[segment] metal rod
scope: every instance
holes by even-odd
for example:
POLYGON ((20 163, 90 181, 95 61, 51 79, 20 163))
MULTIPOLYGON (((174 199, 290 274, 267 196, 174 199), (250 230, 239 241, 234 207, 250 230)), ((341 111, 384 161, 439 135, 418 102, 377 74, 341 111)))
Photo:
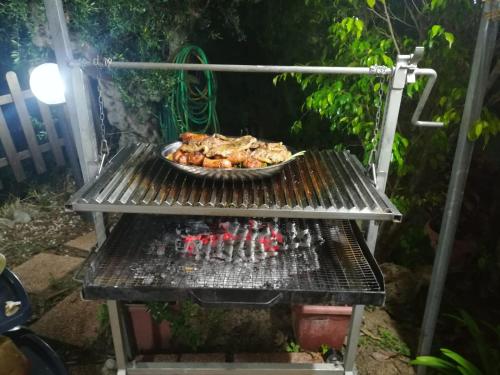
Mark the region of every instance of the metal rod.
MULTIPOLYGON (((390 81, 388 95, 386 100, 381 132, 381 139, 379 145, 376 172, 376 189, 383 193, 385 190, 392 153, 392 147, 396 130, 403 92, 407 79, 408 67, 410 60, 414 57, 411 55, 398 55, 395 69, 390 81)), ((346 374, 354 373, 355 360, 364 310, 364 306, 358 305, 354 307, 348 336, 346 353, 344 363, 346 374)), ((375 222, 371 220, 367 237, 367 244, 373 255, 377 240, 379 225, 375 222)), ((414 69, 415 74, 422 69, 414 69)))
MULTIPOLYGON (((486 15, 498 7, 500 3, 496 2, 485 2, 483 6, 483 12, 479 28, 462 119, 447 196, 438 244, 432 274, 422 325, 418 350, 418 355, 426 355, 430 354, 442 297, 460 213, 466 181, 474 148, 474 142, 468 141, 468 133, 471 126, 480 115, 486 91, 488 76, 490 69, 496 37, 498 30, 498 23, 492 20, 486 15)), ((419 367, 418 374, 425 374, 425 367, 419 367)))
MULTIPOLYGON (((377 75, 381 74, 388 75, 392 74, 392 69, 387 67, 384 69, 378 70, 368 67, 338 67, 316 66, 278 66, 256 65, 217 64, 193 64, 141 62, 131 62, 111 61, 104 64, 105 67, 113 69, 131 69, 154 70, 178 70, 203 71, 207 70, 221 72, 256 73, 300 73, 323 74, 355 74, 364 75, 366 74, 377 75)), ((68 65, 73 66, 88 66, 88 64, 77 61, 73 61, 68 65)))
POLYGON ((411 120, 412 124, 416 126, 429 127, 440 127, 444 125, 443 122, 424 121, 420 121, 419 118, 428 99, 431 91, 434 85, 437 78, 437 74, 435 70, 431 69, 419 69, 419 75, 425 76, 429 77, 425 87, 422 93, 414 113, 411 120))
POLYGON ((246 375, 271 374, 278 375, 312 375, 316 374, 335 375, 339 375, 344 374, 342 366, 337 364, 323 363, 312 364, 298 363, 247 363, 243 362, 237 363, 200 363, 192 362, 178 363, 156 362, 135 362, 134 366, 128 368, 127 374, 134 375, 151 375, 155 374, 170 375, 190 374, 197 375, 210 375, 223 374, 246 375))
MULTIPOLYGON (((152 70, 171 70, 208 71, 247 73, 292 73, 315 74, 373 75, 391 75, 395 68, 383 67, 342 67, 320 66, 287 66, 265 65, 250 65, 228 64, 201 64, 179 63, 143 62, 105 61, 102 66, 112 69, 129 69, 152 70)), ((68 65, 72 67, 80 67, 82 68, 93 65, 87 62, 83 62, 76 60, 71 60, 68 65)), ((431 75, 434 70, 430 69, 415 68, 413 72, 417 75, 431 75)), ((401 55, 409 58, 412 55, 401 55)))
MULTIPOLYGON (((49 28, 57 62, 66 85, 66 104, 72 131, 84 182, 88 182, 96 176, 98 167, 97 144, 95 132, 87 96, 83 73, 79 67, 74 67, 68 66, 67 62, 73 60, 70 40, 65 18, 64 11, 61 0, 44 0, 45 7, 49 28)), ((101 213, 94 213, 93 217, 95 225, 98 243, 103 244, 106 235, 103 217, 101 213)))
POLYGON ((123 331, 123 325, 121 313, 119 310, 119 304, 117 301, 109 300, 108 299, 107 303, 112 336, 116 359, 117 369, 118 373, 126 374, 127 362, 125 345, 123 331))

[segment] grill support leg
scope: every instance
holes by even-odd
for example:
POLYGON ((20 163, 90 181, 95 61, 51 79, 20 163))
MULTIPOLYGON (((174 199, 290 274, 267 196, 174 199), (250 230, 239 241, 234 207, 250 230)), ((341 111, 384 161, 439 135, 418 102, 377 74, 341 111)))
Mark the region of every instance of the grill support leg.
MULTIPOLYGON (((381 131, 381 138, 378 147, 376 166, 376 189, 384 194, 387 181, 389 168, 392 156, 392 147, 394 140, 403 92, 407 79, 408 70, 413 58, 413 55, 398 55, 394 72, 390 80, 386 99, 381 131)), ((345 373, 350 375, 356 373, 355 366, 355 361, 363 317, 364 309, 364 305, 355 305, 353 310, 344 361, 345 373)), ((372 254, 374 254, 379 230, 379 225, 376 221, 371 221, 367 235, 367 244, 372 254)))
POLYGON ((108 310, 113 342, 116 359, 117 369, 117 375, 127 375, 127 370, 126 345, 123 332, 124 324, 123 316, 120 310, 119 302, 112 300, 107 301, 108 310))

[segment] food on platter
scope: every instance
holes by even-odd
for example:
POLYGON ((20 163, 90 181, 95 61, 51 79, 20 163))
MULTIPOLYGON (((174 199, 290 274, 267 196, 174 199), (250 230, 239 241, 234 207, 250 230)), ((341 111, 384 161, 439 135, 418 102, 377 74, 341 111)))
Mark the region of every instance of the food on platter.
POLYGON ((284 162, 288 160, 292 157, 292 153, 281 142, 277 143, 273 143, 261 141, 254 137, 249 135, 238 137, 229 137, 219 134, 208 135, 187 132, 180 135, 182 143, 180 147, 166 156, 167 159, 180 164, 222 169, 237 168, 262 168, 284 162))

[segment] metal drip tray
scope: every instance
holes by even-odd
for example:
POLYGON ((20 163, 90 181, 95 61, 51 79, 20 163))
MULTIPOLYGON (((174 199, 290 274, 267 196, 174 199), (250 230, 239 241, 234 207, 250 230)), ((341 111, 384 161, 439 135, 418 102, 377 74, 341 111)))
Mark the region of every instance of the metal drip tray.
POLYGON ((68 201, 68 207, 78 211, 90 211, 159 214, 215 216, 308 218, 315 219, 360 219, 401 221, 401 214, 383 193, 379 193, 365 174, 363 168, 356 157, 347 152, 337 153, 330 150, 320 151, 309 151, 303 156, 287 164, 282 171, 271 177, 252 181, 237 180, 223 181, 206 178, 195 178, 172 168, 159 157, 159 148, 153 145, 136 144, 121 150, 110 162, 98 179, 85 185, 68 201))
POLYGON ((214 218, 185 217, 156 215, 128 215, 121 219, 104 245, 89 259, 84 278, 83 288, 84 296, 90 299, 139 300, 144 301, 190 299, 205 305, 234 305, 269 306, 275 303, 307 303, 362 304, 382 305, 385 296, 383 278, 377 264, 365 245, 355 224, 348 221, 330 220, 260 219, 256 225, 256 219, 214 218))

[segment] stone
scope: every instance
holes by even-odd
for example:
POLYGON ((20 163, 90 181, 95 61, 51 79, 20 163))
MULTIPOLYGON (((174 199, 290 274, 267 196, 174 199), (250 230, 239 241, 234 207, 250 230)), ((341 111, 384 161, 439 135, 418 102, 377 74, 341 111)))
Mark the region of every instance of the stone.
POLYGON ((5 218, 0 218, 0 227, 5 227, 10 229, 14 228, 15 224, 15 222, 9 219, 5 218))
POLYGON ((97 313, 102 301, 84 301, 80 298, 79 291, 75 291, 61 301, 44 315, 30 327, 36 334, 68 344, 80 347, 87 347, 95 341, 98 335, 99 325, 97 313))
POLYGON ((110 358, 106 360, 104 364, 104 367, 109 370, 113 370, 116 369, 116 360, 112 358, 110 358))
POLYGON ((15 223, 24 224, 28 223, 31 221, 31 217, 27 212, 17 209, 13 211, 13 220, 15 223))
POLYGON ((405 309, 409 306, 414 306, 418 285, 418 281, 412 271, 405 267, 391 263, 382 263, 380 267, 384 275, 386 291, 386 308, 394 315, 404 314, 405 309))
POLYGON ((187 362, 208 363, 215 363, 226 362, 226 357, 225 353, 184 353, 180 355, 179 362, 187 362))
POLYGON ((32 293, 39 293, 50 287, 54 282, 63 278, 78 267, 83 261, 83 259, 75 257, 57 255, 49 253, 39 253, 24 263, 13 269, 13 272, 18 276, 27 292, 32 293))
POLYGON ((87 233, 69 241, 64 246, 68 247, 89 252, 96 246, 97 240, 95 231, 92 231, 87 233))
POLYGON ((238 362, 240 363, 244 362, 249 363, 322 363, 324 362, 321 354, 316 352, 300 352, 294 353, 278 352, 273 353, 238 353, 234 354, 234 362, 238 362))

